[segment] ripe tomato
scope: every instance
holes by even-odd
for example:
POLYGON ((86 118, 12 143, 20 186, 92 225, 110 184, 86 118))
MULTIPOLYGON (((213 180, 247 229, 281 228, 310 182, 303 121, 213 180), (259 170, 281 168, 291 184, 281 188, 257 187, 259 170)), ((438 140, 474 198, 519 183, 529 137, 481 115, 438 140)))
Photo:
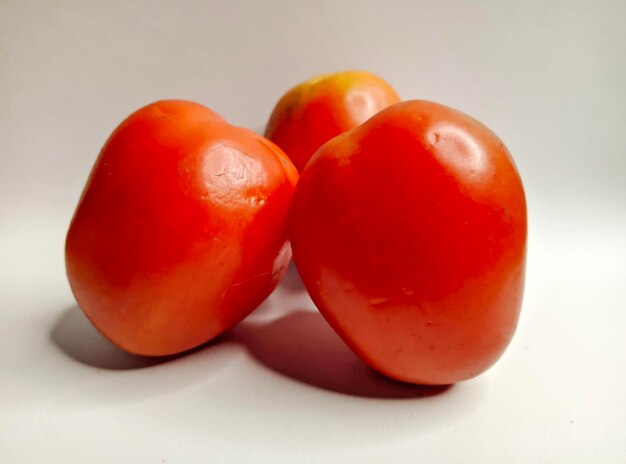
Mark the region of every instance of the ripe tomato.
POLYGON ((188 101, 161 101, 142 108, 127 118, 113 133, 105 145, 92 171, 68 231, 66 243, 66 265, 68 278, 77 302, 96 327, 113 342, 129 352, 147 355, 167 355, 187 350, 211 339, 241 320, 271 292, 288 263, 291 254, 287 239, 287 214, 298 172, 277 146, 250 131, 235 127, 207 108, 188 101))
POLYGON ((526 205, 522 183, 506 147, 489 129, 467 115, 441 105, 424 101, 409 101, 388 107, 359 127, 329 141, 311 158, 296 189, 291 216, 291 236, 295 263, 308 290, 321 313, 346 342, 365 362, 388 377, 419 384, 447 384, 474 377, 491 366, 502 354, 514 333, 522 301, 526 247, 526 205))
POLYGON ((357 71, 350 71, 319 76, 304 82, 289 90, 279 101, 273 111, 266 129, 266 136, 283 149, 301 172, 313 153, 324 143, 334 137, 361 124, 382 109, 399 101, 399 97, 389 84, 379 77, 370 73, 357 71))

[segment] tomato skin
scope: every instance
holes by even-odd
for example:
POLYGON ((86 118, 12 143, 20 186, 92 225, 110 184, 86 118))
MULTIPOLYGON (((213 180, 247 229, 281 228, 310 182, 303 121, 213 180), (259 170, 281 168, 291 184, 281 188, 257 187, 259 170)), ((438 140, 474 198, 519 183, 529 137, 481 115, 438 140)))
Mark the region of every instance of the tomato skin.
POLYGON ((171 100, 153 103, 132 114, 115 130, 103 148, 90 176, 68 231, 66 242, 66 269, 71 288, 80 307, 99 330, 114 343, 130 352, 145 355, 169 355, 189 349, 212 339, 245 317, 273 290, 290 259, 287 231, 287 215, 298 172, 277 146, 250 131, 232 126, 208 108, 192 102, 171 100))
POLYGON ((271 115, 264 135, 282 148, 301 173, 309 159, 320 146, 332 138, 361 124, 382 109, 401 100, 391 86, 381 78, 371 73, 360 71, 346 71, 332 74, 322 75, 308 80, 289 90, 278 102, 271 115))
POLYGON ((333 139, 318 150, 302 174, 294 196, 290 221, 292 246, 295 264, 317 308, 344 340, 369 366, 394 379, 419 384, 449 384, 474 377, 489 368, 502 354, 513 335, 518 320, 524 287, 527 223, 524 191, 518 172, 505 146, 488 128, 463 113, 432 102, 409 101, 390 106, 359 127, 333 139))

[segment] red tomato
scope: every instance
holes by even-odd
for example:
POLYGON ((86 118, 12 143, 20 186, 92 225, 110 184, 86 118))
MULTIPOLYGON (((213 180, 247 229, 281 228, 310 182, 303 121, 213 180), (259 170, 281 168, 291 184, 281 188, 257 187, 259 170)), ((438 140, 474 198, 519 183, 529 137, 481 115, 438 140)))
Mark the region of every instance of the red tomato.
POLYGON ((214 112, 196 103, 183 101, 161 101, 142 108, 127 118, 114 132, 105 145, 92 171, 67 234, 66 257, 67 275, 77 302, 96 327, 113 342, 129 352, 147 355, 165 355, 184 351, 210 340, 242 319, 271 292, 288 263, 291 254, 287 238, 287 213, 297 177, 295 168, 277 146, 251 131, 232 126, 214 112))
POLYGON ((266 136, 282 148, 301 172, 308 160, 319 147, 332 138, 359 125, 384 108, 401 100, 391 86, 381 78, 371 73, 360 71, 346 71, 332 74, 322 75, 308 80, 289 90, 279 101, 273 111, 266 129, 266 136))
POLYGON ((514 333, 522 301, 526 247, 526 205, 523 187, 515 165, 503 143, 485 126, 461 112, 428 101, 409 101, 390 106, 359 127, 329 141, 311 159, 298 184, 291 213, 291 236, 295 262, 308 291, 323 315, 346 342, 365 362, 388 377, 419 384, 448 384, 474 377, 489 368, 502 354, 514 333))

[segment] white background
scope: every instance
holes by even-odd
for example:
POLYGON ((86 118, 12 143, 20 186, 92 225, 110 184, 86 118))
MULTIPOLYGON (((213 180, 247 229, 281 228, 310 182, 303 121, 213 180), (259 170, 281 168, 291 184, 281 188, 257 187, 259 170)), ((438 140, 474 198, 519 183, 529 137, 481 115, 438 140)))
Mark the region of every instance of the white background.
POLYGON ((502 2, 338 2, 0 1, 0 458, 3 463, 90 462, 179 463, 195 462, 340 463, 365 462, 499 463, 550 462, 624 463, 626 457, 626 3, 622 1, 502 2), (163 98, 188 98, 206 104, 234 123, 261 131, 276 100, 289 87, 316 74, 355 68, 380 73, 405 97, 435 100, 472 114, 498 133, 514 155, 527 190, 530 224, 527 289, 519 329, 508 351, 495 367, 478 378, 440 391, 424 391, 389 382, 369 371, 349 352, 315 311, 293 272, 263 306, 223 340, 178 359, 153 361, 131 357, 111 346, 95 332, 76 307, 64 275, 63 240, 74 207, 94 159, 107 136, 126 115, 142 105, 163 98))

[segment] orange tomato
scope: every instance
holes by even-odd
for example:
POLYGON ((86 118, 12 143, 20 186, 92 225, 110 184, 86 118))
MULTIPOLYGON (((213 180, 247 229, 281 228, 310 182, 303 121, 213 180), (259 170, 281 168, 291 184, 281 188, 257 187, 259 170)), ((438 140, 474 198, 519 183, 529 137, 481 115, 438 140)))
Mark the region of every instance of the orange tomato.
POLYGON ((303 170, 309 158, 323 143, 338 135, 359 125, 384 108, 399 101, 399 97, 389 84, 374 74, 358 71, 350 71, 324 75, 306 81, 289 90, 279 101, 273 111, 267 125, 265 135, 285 151, 299 171, 303 170))
POLYGON ((474 377, 489 368, 502 354, 513 335, 518 320, 524 287, 527 222, 524 190, 512 158, 502 142, 488 128, 463 113, 441 105, 424 101, 408 101, 386 108, 364 124, 329 141, 311 159, 296 188, 291 215, 291 237, 295 263, 310 295, 323 315, 357 355, 375 369, 394 379, 420 384, 448 384, 474 377))
POLYGON ((294 167, 277 146, 251 131, 235 127, 207 108, 188 101, 160 101, 140 109, 121 123, 106 143, 92 171, 68 231, 66 243, 66 265, 68 278, 77 302, 94 325, 110 340, 129 352, 147 355, 167 355, 190 349, 215 337, 242 319, 270 293, 288 264, 291 255, 287 237, 287 213, 298 175, 294 167))

